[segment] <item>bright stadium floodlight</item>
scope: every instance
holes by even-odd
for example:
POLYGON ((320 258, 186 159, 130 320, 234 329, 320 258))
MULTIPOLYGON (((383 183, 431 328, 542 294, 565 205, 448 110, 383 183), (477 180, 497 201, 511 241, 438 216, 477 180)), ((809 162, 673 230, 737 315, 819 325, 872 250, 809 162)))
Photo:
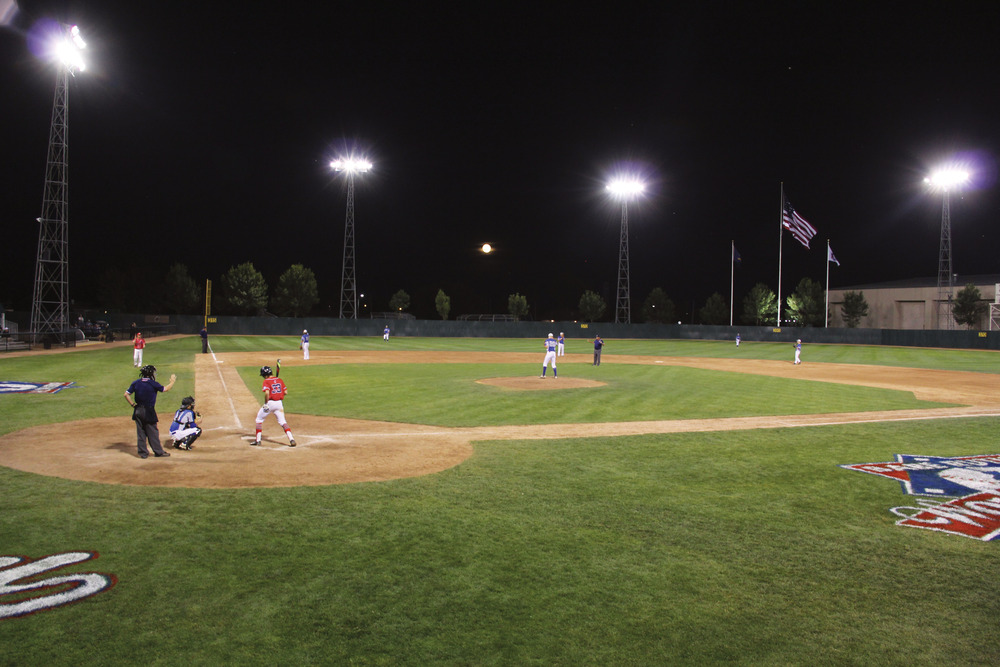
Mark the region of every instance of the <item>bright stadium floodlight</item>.
POLYGON ((621 201, 622 213, 620 233, 620 241, 618 281, 615 322, 630 324, 630 277, 628 231, 628 201, 637 197, 645 191, 645 184, 636 179, 619 177, 614 179, 607 184, 606 189, 613 197, 621 201))
POLYGON ((330 165, 333 170, 339 172, 345 172, 349 174, 360 173, 365 173, 371 170, 373 165, 365 159, 347 158, 345 159, 339 159, 332 161, 330 165))
POLYGON ((331 161, 330 167, 333 171, 346 174, 348 186, 342 273, 342 288, 340 310, 339 317, 353 319, 357 319, 357 297, 355 263, 354 184, 354 175, 368 172, 374 167, 371 163, 364 159, 349 157, 331 161))
POLYGON ((957 168, 944 168, 936 171, 924 179, 924 183, 933 191, 947 192, 959 188, 969 182, 970 178, 970 172, 957 168))
POLYGON ((951 315, 954 290, 954 279, 952 253, 950 211, 950 193, 969 183, 972 174, 960 167, 950 166, 936 170, 923 180, 931 191, 942 193, 942 212, 938 275, 937 285, 938 289, 938 328, 954 329, 954 319, 951 315))
POLYGON ((57 38, 52 46, 52 52, 55 58, 67 68, 71 74, 85 70, 85 64, 81 51, 87 47, 80 34, 78 26, 74 25, 65 29, 65 33, 57 38))

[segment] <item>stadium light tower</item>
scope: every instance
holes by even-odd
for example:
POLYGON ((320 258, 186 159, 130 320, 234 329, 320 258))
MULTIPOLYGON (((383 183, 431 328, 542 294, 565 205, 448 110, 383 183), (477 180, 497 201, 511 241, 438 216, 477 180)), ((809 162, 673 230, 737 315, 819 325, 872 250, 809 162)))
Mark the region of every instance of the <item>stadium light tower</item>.
POLYGON ((81 52, 86 46, 77 26, 61 26, 49 45, 50 55, 57 66, 56 82, 51 120, 41 216, 37 219, 39 223, 39 233, 30 325, 32 342, 38 343, 39 336, 50 339, 54 336, 61 339, 69 330, 68 229, 68 124, 69 76, 85 69, 81 52))
POLYGON ((619 178, 613 180, 606 186, 606 190, 616 199, 621 200, 622 212, 620 235, 620 242, 615 322, 630 324, 630 279, 629 256, 628 227, 628 201, 636 198, 642 194, 645 188, 642 182, 632 179, 619 178))
POLYGON ((355 174, 369 172, 372 168, 372 164, 366 160, 353 158, 332 160, 330 167, 336 172, 346 174, 348 187, 342 272, 342 288, 339 318, 357 319, 357 296, 355 266, 354 196, 354 180, 355 174))
POLYGON ((968 171, 951 167, 937 170, 924 179, 925 184, 933 191, 942 193, 942 214, 937 285, 938 291, 938 311, 939 327, 950 329, 954 328, 954 318, 949 315, 954 293, 954 279, 952 254, 950 210, 950 193, 968 183, 970 176, 968 171), (941 327, 942 316, 945 321, 945 326, 941 327))

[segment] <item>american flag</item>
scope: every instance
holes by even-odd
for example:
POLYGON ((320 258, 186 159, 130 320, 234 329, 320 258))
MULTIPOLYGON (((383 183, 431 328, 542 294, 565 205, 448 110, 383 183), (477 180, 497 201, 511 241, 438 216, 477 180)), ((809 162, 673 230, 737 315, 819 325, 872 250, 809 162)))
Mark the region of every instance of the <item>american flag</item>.
POLYGON ((816 235, 817 231, 813 226, 796 212, 790 203, 786 199, 784 206, 782 225, 791 232, 792 236, 808 249, 810 240, 816 235))

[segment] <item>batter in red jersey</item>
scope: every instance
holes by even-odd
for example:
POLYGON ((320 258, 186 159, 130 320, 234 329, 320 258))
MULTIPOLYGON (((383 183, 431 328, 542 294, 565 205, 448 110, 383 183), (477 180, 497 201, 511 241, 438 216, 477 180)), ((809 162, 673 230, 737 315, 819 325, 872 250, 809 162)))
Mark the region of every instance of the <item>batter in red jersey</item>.
POLYGON ((288 390, 283 380, 277 377, 273 377, 272 369, 268 366, 263 366, 260 370, 260 375, 264 378, 262 388, 264 395, 264 402, 256 417, 256 425, 255 440, 252 445, 261 445, 263 422, 268 414, 274 414, 279 424, 284 430, 289 440, 289 446, 296 447, 296 442, 284 416, 283 399, 288 390))

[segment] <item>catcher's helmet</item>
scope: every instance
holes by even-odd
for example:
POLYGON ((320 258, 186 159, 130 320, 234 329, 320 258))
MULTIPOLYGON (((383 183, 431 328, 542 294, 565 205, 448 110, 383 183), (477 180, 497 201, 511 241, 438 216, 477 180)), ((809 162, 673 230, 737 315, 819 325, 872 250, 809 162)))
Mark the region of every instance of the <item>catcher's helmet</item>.
POLYGON ((182 399, 181 404, 182 407, 187 408, 195 404, 195 400, 193 397, 189 396, 182 399))
POLYGON ((156 370, 155 366, 151 365, 146 365, 140 368, 140 376, 144 378, 154 378, 155 376, 156 370))
POLYGON ((260 370, 260 376, 266 378, 272 376, 273 374, 272 370, 270 366, 263 366, 260 370))

